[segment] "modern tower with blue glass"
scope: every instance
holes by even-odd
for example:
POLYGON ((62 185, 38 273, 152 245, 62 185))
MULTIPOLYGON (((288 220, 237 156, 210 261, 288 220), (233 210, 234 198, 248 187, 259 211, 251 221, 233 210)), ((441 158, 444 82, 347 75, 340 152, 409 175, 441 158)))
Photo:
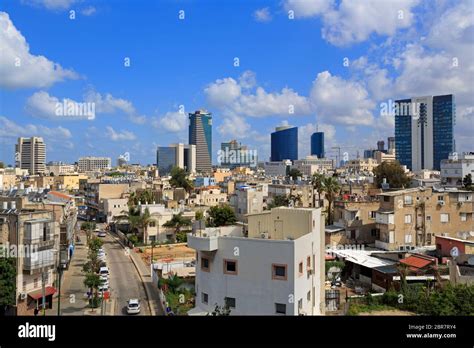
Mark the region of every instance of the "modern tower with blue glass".
POLYGON ((275 132, 271 133, 271 161, 294 160, 298 159, 298 127, 282 126, 276 128, 275 132))
POLYGON ((196 171, 202 173, 212 173, 212 114, 202 110, 199 110, 193 113, 189 113, 189 145, 196 145, 196 171))
POLYGON ((324 132, 316 132, 312 134, 311 139, 311 155, 315 155, 319 158, 324 158, 325 154, 324 147, 324 132))
POLYGON ((395 146, 396 158, 402 165, 406 165, 411 171, 418 171, 423 169, 440 170, 440 163, 442 159, 448 159, 449 154, 454 151, 455 100, 453 95, 442 95, 440 96, 430 96, 399 100, 395 101, 395 146))

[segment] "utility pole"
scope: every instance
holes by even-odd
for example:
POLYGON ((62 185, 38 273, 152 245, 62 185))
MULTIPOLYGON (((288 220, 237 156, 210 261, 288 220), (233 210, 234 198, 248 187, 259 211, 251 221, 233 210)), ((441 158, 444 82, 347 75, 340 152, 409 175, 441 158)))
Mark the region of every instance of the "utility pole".
POLYGON ((45 304, 46 304, 45 297, 45 284, 46 286, 45 271, 43 266, 41 274, 42 282, 42 306, 43 316, 45 316, 45 309, 46 311, 45 304))
POLYGON ((59 264, 57 269, 58 271, 59 282, 58 283, 58 306, 57 315, 60 316, 61 314, 60 308, 61 302, 61 283, 63 270, 61 266, 61 264, 59 264))

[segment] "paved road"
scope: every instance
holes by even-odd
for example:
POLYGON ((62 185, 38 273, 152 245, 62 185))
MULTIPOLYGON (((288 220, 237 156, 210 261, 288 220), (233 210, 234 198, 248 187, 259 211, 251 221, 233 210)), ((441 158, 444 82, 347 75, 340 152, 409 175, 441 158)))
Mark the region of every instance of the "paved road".
POLYGON ((110 275, 109 279, 111 292, 111 298, 115 299, 115 315, 127 315, 126 310, 127 300, 131 298, 139 298, 141 302, 141 315, 150 315, 146 294, 136 269, 133 263, 123 247, 113 238, 107 233, 107 237, 103 238, 104 244, 103 249, 104 247, 106 253, 107 265, 109 269, 110 275))

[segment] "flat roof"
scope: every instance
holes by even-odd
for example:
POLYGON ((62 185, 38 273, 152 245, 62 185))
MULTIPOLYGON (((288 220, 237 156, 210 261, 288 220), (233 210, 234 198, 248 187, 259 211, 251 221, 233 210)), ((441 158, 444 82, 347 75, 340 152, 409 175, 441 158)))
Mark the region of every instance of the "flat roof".
POLYGON ((333 225, 327 225, 325 228, 325 232, 328 233, 335 233, 340 232, 345 230, 345 228, 339 226, 333 225))
POLYGON ((369 268, 376 268, 382 266, 386 266, 398 264, 396 263, 398 262, 378 258, 370 255, 374 252, 373 251, 365 250, 343 249, 327 249, 326 252, 332 253, 347 260, 348 261, 369 268))

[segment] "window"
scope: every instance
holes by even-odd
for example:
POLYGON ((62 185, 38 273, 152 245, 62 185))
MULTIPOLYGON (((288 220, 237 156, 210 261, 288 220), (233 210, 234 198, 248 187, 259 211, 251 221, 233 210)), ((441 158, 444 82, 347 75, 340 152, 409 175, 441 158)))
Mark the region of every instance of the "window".
POLYGON ((272 264, 272 279, 279 280, 287 280, 287 265, 279 264, 272 264))
POLYGON ((412 242, 412 236, 411 234, 407 234, 406 236, 405 234, 405 243, 406 243, 408 244, 412 242))
POLYGON ((234 298, 229 297, 225 297, 225 305, 230 308, 236 308, 236 299, 234 298))
POLYGON ((201 298, 202 303, 207 304, 208 304, 208 297, 209 297, 207 293, 202 292, 201 295, 202 295, 201 298))
POLYGON ((307 269, 311 269, 311 257, 309 256, 308 255, 306 265, 307 269))
POLYGON ((444 196, 440 195, 438 197, 438 201, 444 201, 444 196))
POLYGON ((441 213, 443 214, 440 214, 440 220, 442 223, 446 223, 449 222, 449 214, 445 213, 441 213))
POLYGON ((150 221, 149 226, 151 227, 155 227, 156 226, 156 222, 154 221, 150 221))
POLYGON ((275 310, 276 314, 286 314, 286 304, 276 303, 275 304, 275 310))
POLYGON ((299 275, 302 275, 303 273, 303 262, 300 262, 298 268, 299 275))
POLYGON ((307 301, 310 301, 311 299, 311 291, 308 291, 307 294, 307 301))
POLYGON ((375 219, 376 217, 376 211, 370 211, 369 214, 369 218, 371 219, 375 219))
POLYGON ((210 271, 210 263, 209 259, 205 257, 201 257, 201 270, 208 272, 210 271))
POLYGON ((431 221, 431 216, 427 215, 429 216, 426 216, 426 220, 429 221, 431 221))
POLYGON ((408 195, 406 196, 404 196, 404 203, 405 205, 409 205, 413 204, 413 197, 408 195))
POLYGON ((390 197, 388 196, 384 196, 384 202, 390 202, 390 197))
POLYGON ((224 274, 226 274, 237 275, 237 262, 236 260, 232 260, 224 259, 224 274))
POLYGON ((298 302, 298 308, 300 311, 303 307, 303 301, 301 298, 298 302))
POLYGON ((406 214, 405 217, 405 224, 411 224, 412 222, 412 218, 411 214, 406 214))
POLYGON ((463 221, 467 221, 467 213, 460 213, 460 220, 463 221))

